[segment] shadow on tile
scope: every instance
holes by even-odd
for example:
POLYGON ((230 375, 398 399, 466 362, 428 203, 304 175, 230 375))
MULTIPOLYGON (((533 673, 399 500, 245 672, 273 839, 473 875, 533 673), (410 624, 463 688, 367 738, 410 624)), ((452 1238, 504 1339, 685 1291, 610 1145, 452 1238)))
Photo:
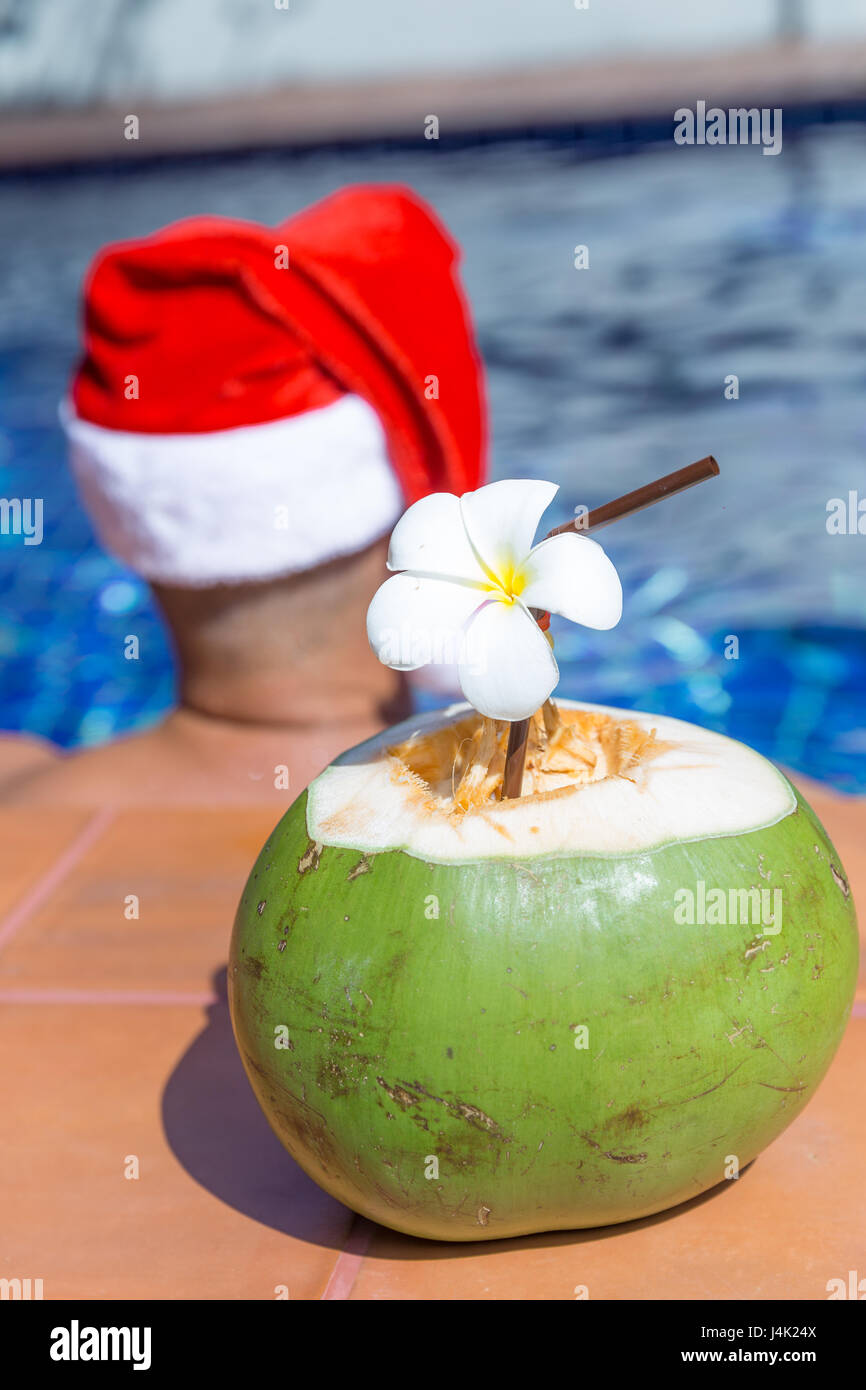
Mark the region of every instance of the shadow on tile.
POLYGON ((219 998, 207 1009, 207 1024, 180 1059, 165 1084, 161 1106, 163 1127, 173 1153, 194 1180, 222 1201, 256 1221, 301 1240, 342 1250, 355 1214, 320 1189, 290 1157, 273 1134, 253 1094, 234 1043, 226 991, 226 971, 219 971, 212 982, 219 998))
MULTIPOLYGON (((247 1080, 232 1036, 224 968, 213 979, 217 1000, 208 1009, 208 1024, 184 1053, 168 1079, 161 1099, 164 1131, 175 1156, 194 1180, 222 1201, 256 1221, 303 1241, 343 1250, 355 1217, 353 1212, 322 1191, 288 1155, 270 1129, 247 1080)), ((377 1253, 389 1259, 425 1260, 469 1257, 530 1248, 555 1248, 612 1238, 668 1220, 717 1198, 736 1184, 725 1182, 667 1211, 619 1225, 535 1234, 492 1242, 440 1243, 402 1234, 370 1222, 377 1253)), ((751 1170, 752 1163, 742 1170, 741 1179, 751 1170)))

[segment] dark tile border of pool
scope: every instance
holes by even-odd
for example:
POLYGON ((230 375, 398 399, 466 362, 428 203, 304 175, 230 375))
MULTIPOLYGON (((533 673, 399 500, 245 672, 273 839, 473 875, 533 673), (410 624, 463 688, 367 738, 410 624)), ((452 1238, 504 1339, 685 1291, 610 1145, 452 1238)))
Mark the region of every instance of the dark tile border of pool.
MULTIPOLYGON (((303 160, 321 155, 386 151, 403 152, 425 148, 424 137, 399 135, 357 140, 329 140, 318 143, 252 143, 227 149, 138 155, 134 161, 106 158, 71 160, 0 169, 0 182, 41 180, 82 175, 112 178, 135 177, 140 171, 201 164, 228 166, 242 159, 261 157, 291 160, 303 160)), ((622 157, 641 152, 651 145, 667 145, 672 138, 673 118, 670 112, 640 118, 519 125, 488 130, 468 130, 442 136, 432 155, 482 147, 536 141, 571 149, 579 160, 622 157)), ((847 124, 866 124, 866 96, 855 100, 834 102, 816 102, 784 107, 785 139, 817 127, 847 124)))

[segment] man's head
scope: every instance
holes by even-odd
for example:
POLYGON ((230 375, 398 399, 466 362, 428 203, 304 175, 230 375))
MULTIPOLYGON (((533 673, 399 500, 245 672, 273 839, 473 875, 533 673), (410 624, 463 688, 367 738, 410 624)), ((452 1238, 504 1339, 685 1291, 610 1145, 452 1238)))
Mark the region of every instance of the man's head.
POLYGON ((406 679, 379 663, 366 642, 365 614, 372 595, 386 575, 387 540, 379 541, 355 554, 339 558, 306 571, 260 582, 191 588, 154 584, 153 590, 172 637, 178 660, 179 698, 184 707, 212 717, 244 724, 284 724, 301 727, 329 721, 356 723, 374 711, 383 725, 408 715, 406 679))
POLYGON ((108 247, 98 256, 86 281, 84 355, 62 413, 80 493, 105 547, 151 582, 178 651, 181 702, 227 719, 269 722, 289 708, 297 722, 326 718, 324 691, 340 686, 343 706, 399 699, 402 682, 369 658, 364 635, 365 608, 384 574, 384 539, 407 504, 432 491, 464 492, 484 481, 485 429, 483 374, 457 272, 458 250, 431 210, 407 189, 383 186, 348 188, 273 229, 214 217, 189 219, 139 241, 108 247))

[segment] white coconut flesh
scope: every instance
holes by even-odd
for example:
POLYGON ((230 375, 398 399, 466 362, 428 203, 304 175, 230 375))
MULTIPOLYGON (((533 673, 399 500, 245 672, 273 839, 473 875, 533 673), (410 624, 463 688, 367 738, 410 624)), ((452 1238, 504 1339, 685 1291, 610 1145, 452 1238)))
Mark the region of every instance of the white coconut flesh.
POLYGON ((309 786, 306 827, 314 842, 372 853, 399 850, 425 861, 452 864, 497 859, 547 856, 634 854, 673 843, 746 833, 774 824, 797 809, 791 785, 771 763, 741 743, 680 720, 602 706, 560 701, 547 705, 532 721, 521 797, 500 800, 508 724, 486 720, 465 704, 413 718, 342 755, 309 786))

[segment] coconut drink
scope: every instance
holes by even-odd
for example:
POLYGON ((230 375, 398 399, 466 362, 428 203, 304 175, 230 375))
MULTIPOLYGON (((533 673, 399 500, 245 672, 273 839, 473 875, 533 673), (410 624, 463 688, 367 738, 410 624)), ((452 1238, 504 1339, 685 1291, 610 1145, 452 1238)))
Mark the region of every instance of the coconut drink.
POLYGON ((400 1231, 441 1240, 478 1240, 627 1221, 670 1207, 737 1175, 806 1105, 834 1056, 851 1009, 857 968, 857 927, 844 869, 817 817, 779 769, 741 743, 679 720, 551 698, 559 676, 545 620, 550 612, 604 630, 619 621, 622 599, 617 573, 597 542, 565 527, 533 547, 536 526, 556 488, 519 479, 458 497, 439 493, 410 507, 392 536, 388 579, 371 604, 367 631, 382 660, 403 670, 455 653, 465 703, 408 720, 336 759, 290 807, 259 855, 237 911, 229 974, 231 1014, 242 1061, 265 1115, 289 1153, 323 1188, 355 1211, 400 1231))

